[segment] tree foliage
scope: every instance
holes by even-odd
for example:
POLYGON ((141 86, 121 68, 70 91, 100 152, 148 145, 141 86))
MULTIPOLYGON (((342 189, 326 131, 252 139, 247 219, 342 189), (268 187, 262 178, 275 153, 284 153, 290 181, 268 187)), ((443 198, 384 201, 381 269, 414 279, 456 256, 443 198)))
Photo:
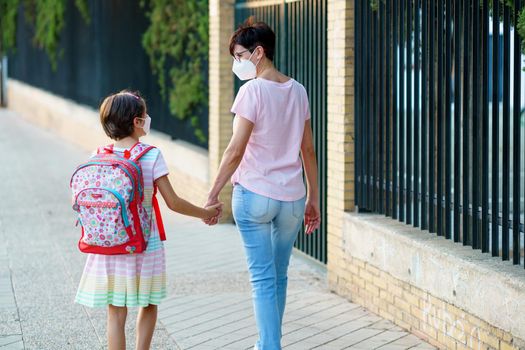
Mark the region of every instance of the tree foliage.
POLYGON ((189 120, 194 128, 196 136, 201 142, 205 142, 207 138, 199 124, 199 116, 207 105, 208 99, 207 75, 208 49, 208 0, 202 0, 188 1, 184 0, 144 0, 141 5, 147 9, 147 16, 150 21, 150 25, 143 36, 143 45, 150 59, 152 71, 158 78, 158 82, 162 96, 169 101, 169 107, 171 114, 182 120, 189 120))
MULTIPOLYGON (((18 10, 23 6, 25 20, 33 27, 34 31, 33 40, 36 46, 44 50, 49 58, 53 69, 56 70, 58 58, 61 54, 59 47, 60 35, 65 25, 65 18, 66 0, 0 0, 0 56, 6 54, 10 51, 16 49, 16 34, 18 10)), ((80 12, 84 20, 89 23, 90 19, 89 12, 86 0, 75 0, 76 7, 80 12)))

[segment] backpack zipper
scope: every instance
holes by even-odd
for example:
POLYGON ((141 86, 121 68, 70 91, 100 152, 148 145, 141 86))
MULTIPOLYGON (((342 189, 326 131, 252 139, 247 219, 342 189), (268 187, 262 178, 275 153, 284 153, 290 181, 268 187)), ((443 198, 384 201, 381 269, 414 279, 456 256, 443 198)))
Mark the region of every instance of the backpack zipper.
POLYGON ((127 210, 125 206, 125 202, 121 195, 117 191, 104 187, 91 187, 93 188, 88 188, 84 189, 78 193, 75 197, 75 205, 78 205, 78 196, 82 193, 88 190, 104 190, 113 194, 115 198, 119 201, 121 214, 124 224, 126 228, 130 226, 129 219, 127 214, 127 210))
MULTIPOLYGON (((87 167, 95 165, 108 166, 115 166, 115 164, 112 164, 108 162, 103 162, 93 161, 82 165, 78 167, 77 168, 73 174, 70 181, 70 186, 71 188, 73 178, 79 170, 83 169, 87 167)), ((132 191, 130 201, 133 201, 136 186, 135 185, 135 180, 126 167, 121 165, 122 164, 116 164, 119 168, 120 169, 125 173, 132 183, 132 186, 134 190, 132 191)))

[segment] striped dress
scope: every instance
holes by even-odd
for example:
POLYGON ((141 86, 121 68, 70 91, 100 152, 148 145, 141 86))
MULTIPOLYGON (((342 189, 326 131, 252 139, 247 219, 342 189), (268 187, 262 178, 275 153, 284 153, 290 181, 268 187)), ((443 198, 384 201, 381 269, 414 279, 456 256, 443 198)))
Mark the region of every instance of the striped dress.
MULTIPOLYGON (((152 219, 151 235, 145 252, 138 254, 108 255, 92 254, 87 254, 87 259, 75 299, 76 303, 91 307, 104 307, 108 305, 133 307, 138 306, 145 307, 151 304, 158 305, 162 299, 166 297, 166 270, 164 246, 160 238, 155 216, 152 207, 153 185, 155 180, 168 174, 168 168, 160 151, 155 148, 146 153, 140 160, 144 179, 144 207, 152 219)), ((114 152, 123 154, 126 149, 114 147, 114 152)))

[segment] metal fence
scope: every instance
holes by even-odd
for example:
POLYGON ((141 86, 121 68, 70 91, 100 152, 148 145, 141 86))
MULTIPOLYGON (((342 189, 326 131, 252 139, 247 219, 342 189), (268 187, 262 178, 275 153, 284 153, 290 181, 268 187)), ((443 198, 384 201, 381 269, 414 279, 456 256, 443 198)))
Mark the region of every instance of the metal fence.
MULTIPOLYGON (((91 22, 86 24, 72 1, 66 1, 65 26, 61 34, 60 50, 62 54, 58 61, 57 71, 52 70, 47 55, 33 45, 33 30, 25 20, 23 15, 18 16, 17 46, 16 52, 9 57, 9 77, 16 79, 80 103, 85 104, 97 109, 103 98, 109 94, 127 88, 141 91, 147 101, 149 113, 153 119, 152 128, 168 134, 174 138, 181 139, 203 147, 208 146, 199 142, 190 121, 182 121, 169 114, 169 101, 161 98, 156 76, 151 73, 149 58, 142 45, 142 35, 150 25, 138 0, 128 1, 116 0, 106 1, 88 0, 91 22)), ((199 119, 199 125, 206 135, 208 130, 208 111, 206 107, 199 119)), ((18 13, 23 14, 22 7, 18 13)), ((202 68, 207 72, 208 66, 202 68)))
MULTIPOLYGON (((326 133, 326 51, 326 0, 246 0, 237 2, 235 6, 235 22, 237 26, 253 14, 258 21, 263 21, 270 25, 276 34, 276 51, 274 63, 278 69, 304 85, 309 96, 315 147, 317 152, 319 173, 318 173, 322 213, 320 230, 309 236, 301 234, 296 239, 295 247, 325 264, 327 260, 326 201, 327 180, 326 133)), ((240 86, 240 82, 236 79, 236 91, 240 86)))
POLYGON ((520 237, 524 231, 525 151, 525 105, 523 61, 519 36, 513 24, 524 1, 514 0, 514 9, 498 1, 480 0, 444 0, 432 1, 418 0, 382 1, 356 0, 355 19, 355 67, 356 203, 359 209, 381 213, 403 222, 437 234, 507 260, 512 257, 513 264, 523 264, 523 241, 520 237))

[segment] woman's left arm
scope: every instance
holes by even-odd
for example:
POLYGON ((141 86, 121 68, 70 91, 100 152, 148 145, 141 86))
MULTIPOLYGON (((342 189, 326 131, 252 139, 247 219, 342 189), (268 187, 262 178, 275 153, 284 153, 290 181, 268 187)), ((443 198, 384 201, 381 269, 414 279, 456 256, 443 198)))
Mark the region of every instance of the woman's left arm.
POLYGON ((245 118, 237 116, 238 119, 231 139, 224 153, 219 167, 218 172, 212 187, 208 195, 208 200, 205 206, 212 205, 219 202, 218 197, 220 192, 231 177, 239 165, 244 155, 247 144, 253 130, 254 125, 255 124, 245 118))

